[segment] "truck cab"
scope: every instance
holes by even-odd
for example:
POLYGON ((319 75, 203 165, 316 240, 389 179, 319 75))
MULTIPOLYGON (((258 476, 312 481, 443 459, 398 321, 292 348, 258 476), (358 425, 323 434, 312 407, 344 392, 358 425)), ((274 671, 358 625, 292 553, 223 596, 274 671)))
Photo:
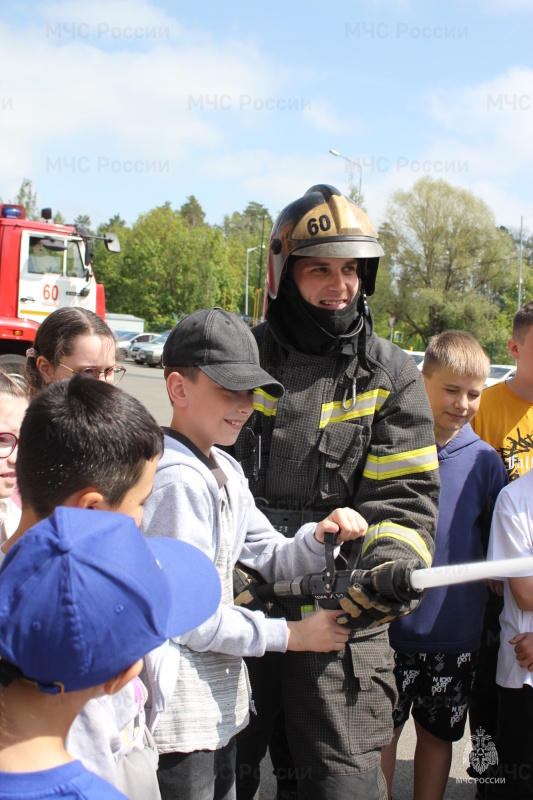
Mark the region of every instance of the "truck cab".
POLYGON ((24 206, 3 203, 0 207, 0 365, 11 369, 20 368, 25 361, 25 351, 32 343, 39 325, 45 317, 58 308, 72 306, 87 308, 105 318, 105 302, 104 287, 95 281, 92 266, 94 238, 103 238, 109 250, 119 252, 121 247, 115 234, 106 234, 102 237, 93 237, 81 226, 55 224, 51 222, 51 209, 42 209, 43 221, 26 220, 24 206))

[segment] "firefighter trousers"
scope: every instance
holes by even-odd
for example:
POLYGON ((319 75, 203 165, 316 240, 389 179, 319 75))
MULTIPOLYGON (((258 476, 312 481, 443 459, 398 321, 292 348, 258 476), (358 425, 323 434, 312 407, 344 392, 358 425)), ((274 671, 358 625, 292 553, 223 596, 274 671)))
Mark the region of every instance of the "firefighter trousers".
POLYGON ((260 762, 265 753, 277 712, 283 706, 288 740, 297 778, 300 800, 386 800, 386 787, 380 767, 380 750, 392 740, 392 714, 396 699, 396 690, 393 672, 394 661, 386 629, 378 632, 362 632, 339 653, 301 653, 269 654, 261 659, 248 659, 253 703, 250 725, 238 735, 237 766, 237 800, 252 800, 260 762))

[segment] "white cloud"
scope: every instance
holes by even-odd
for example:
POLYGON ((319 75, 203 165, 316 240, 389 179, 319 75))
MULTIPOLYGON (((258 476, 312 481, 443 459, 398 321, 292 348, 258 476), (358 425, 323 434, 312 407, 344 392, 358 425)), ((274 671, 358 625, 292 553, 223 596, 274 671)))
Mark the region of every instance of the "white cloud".
POLYGON ((95 171, 101 162, 137 161, 169 163, 172 174, 187 163, 192 147, 209 151, 223 148, 234 130, 243 135, 272 125, 274 113, 257 113, 264 106, 283 110, 296 99, 312 127, 333 132, 343 129, 342 120, 323 102, 293 88, 301 83, 303 71, 272 62, 251 40, 214 40, 210 32, 186 29, 160 9, 145 0, 98 0, 83 4, 69 0, 38 5, 34 19, 42 19, 42 24, 16 29, 0 24, 0 66, 3 76, 2 97, 12 106, 1 114, 0 148, 11 156, 4 166, 4 182, 11 194, 17 189, 22 175, 38 176, 65 159, 63 171, 95 171))
POLYGON ((67 27, 73 24, 78 26, 78 35, 85 38, 94 37, 103 42, 108 38, 110 40, 123 38, 125 42, 126 28, 164 29, 168 27, 170 35, 177 37, 180 32, 180 27, 175 19, 171 17, 161 8, 143 0, 110 0, 93 0, 81 4, 75 0, 56 0, 51 2, 40 3, 37 8, 37 13, 45 24, 59 23, 67 27), (115 34, 110 30, 115 28, 115 34), (122 37, 118 32, 122 30, 122 37))
POLYGON ((460 137, 464 147, 470 151, 469 158, 478 165, 485 164, 491 172, 506 172, 510 169, 514 172, 523 170, 525 164, 532 163, 533 157, 533 70, 525 67, 514 67, 503 74, 474 86, 465 88, 457 92, 445 91, 438 92, 430 101, 433 114, 448 130, 460 137))
POLYGON ((419 178, 429 174, 434 179, 442 178, 455 185, 467 188, 483 199, 494 211, 498 224, 517 225, 521 215, 529 211, 520 195, 524 177, 533 160, 533 69, 514 67, 504 73, 486 81, 459 89, 434 89, 426 98, 427 107, 441 129, 433 135, 433 142, 417 154, 398 154, 374 159, 375 181, 362 181, 370 190, 365 194, 383 213, 384 205, 379 198, 399 188, 408 189, 419 178))
POLYGON ((38 28, 16 31, 0 25, 0 68, 3 73, 0 148, 11 156, 4 166, 4 180, 20 182, 20 176, 46 170, 46 158, 97 158, 170 160, 174 169, 187 158, 192 145, 210 148, 220 145, 224 137, 222 102, 236 112, 247 98, 278 98, 284 72, 267 61, 252 45, 231 41, 206 44, 193 34, 177 40, 167 37, 141 42, 145 50, 132 49, 131 39, 119 43, 119 50, 105 48, 95 32, 103 19, 109 25, 126 20, 128 29, 153 25, 165 28, 168 18, 141 0, 127 3, 127 14, 121 0, 91 4, 53 3, 41 8, 44 18, 51 20, 38 28), (57 21, 62 19, 67 26, 84 24, 89 28, 73 28, 92 35, 80 38, 57 32, 57 21))

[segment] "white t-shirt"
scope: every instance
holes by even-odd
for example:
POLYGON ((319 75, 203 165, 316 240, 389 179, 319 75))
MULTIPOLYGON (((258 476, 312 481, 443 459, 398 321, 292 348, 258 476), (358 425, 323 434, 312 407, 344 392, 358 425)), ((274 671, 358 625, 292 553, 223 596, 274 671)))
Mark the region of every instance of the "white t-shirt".
POLYGON ((21 509, 15 504, 11 498, 0 499, 0 546, 6 542, 13 534, 16 530, 19 524, 21 516, 21 509))
MULTIPOLYGON (((496 503, 492 523, 487 559, 492 560, 533 556, 533 472, 532 470, 502 490, 496 503)), ((518 633, 533 632, 533 611, 523 611, 518 608, 509 586, 508 581, 504 579, 504 608, 500 616, 501 636, 496 679, 498 685, 507 688, 521 688, 525 683, 533 687, 533 673, 521 667, 517 660, 513 645, 508 642, 518 633)), ((533 575, 531 569, 526 575, 533 575)))

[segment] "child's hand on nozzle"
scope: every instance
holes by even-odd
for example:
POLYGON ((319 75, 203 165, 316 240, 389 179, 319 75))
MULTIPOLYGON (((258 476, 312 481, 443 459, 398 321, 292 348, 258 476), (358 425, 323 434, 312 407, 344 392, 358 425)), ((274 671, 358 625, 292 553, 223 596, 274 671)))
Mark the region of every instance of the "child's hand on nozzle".
POLYGON ((343 508, 337 508, 325 519, 317 525, 314 535, 318 542, 324 543, 324 533, 337 533, 337 543, 364 537, 368 528, 368 524, 364 518, 356 511, 351 508, 345 507, 343 508))
POLYGON ((292 622, 287 622, 288 630, 288 651, 298 651, 327 652, 343 650, 349 636, 350 629, 337 623, 336 618, 341 614, 339 610, 319 609, 300 621, 292 622))

